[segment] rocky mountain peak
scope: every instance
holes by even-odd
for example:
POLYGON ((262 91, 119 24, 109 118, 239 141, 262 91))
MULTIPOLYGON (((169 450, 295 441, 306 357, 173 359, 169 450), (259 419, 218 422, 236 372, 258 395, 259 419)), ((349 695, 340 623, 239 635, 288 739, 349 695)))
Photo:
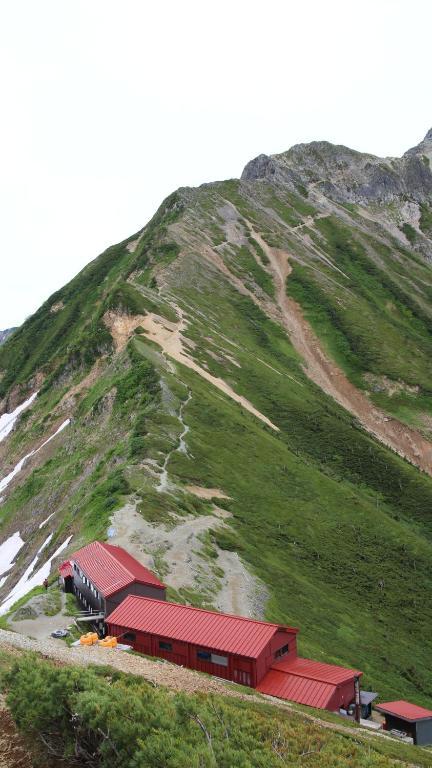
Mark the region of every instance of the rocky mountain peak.
POLYGON ((412 155, 425 155, 425 154, 429 156, 432 152, 432 128, 429 129, 424 138, 419 144, 411 148, 405 153, 404 157, 412 155))
POLYGON ((260 155, 247 164, 241 176, 242 181, 253 181, 261 179, 285 186, 294 191, 304 188, 309 189, 319 187, 320 191, 337 202, 367 204, 374 202, 383 204, 410 199, 418 203, 432 200, 432 174, 430 164, 432 157, 432 128, 420 144, 407 152, 402 158, 381 158, 370 154, 362 153, 341 145, 335 145, 325 141, 317 141, 306 144, 299 144, 280 154, 270 156, 260 155))

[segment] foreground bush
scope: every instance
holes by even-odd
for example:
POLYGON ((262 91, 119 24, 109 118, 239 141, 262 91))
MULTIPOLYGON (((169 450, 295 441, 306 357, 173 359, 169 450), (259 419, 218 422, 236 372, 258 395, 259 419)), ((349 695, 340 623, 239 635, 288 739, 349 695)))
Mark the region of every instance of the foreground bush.
POLYGON ((107 668, 91 668, 57 667, 28 654, 15 662, 3 678, 10 710, 19 728, 25 733, 40 740, 49 754, 67 758, 74 765, 120 768, 239 768, 307 765, 343 768, 347 766, 378 766, 385 768, 396 766, 394 761, 349 736, 344 736, 320 727, 298 715, 287 715, 281 712, 268 712, 269 708, 216 696, 176 694, 152 686, 141 679, 115 672, 107 668))

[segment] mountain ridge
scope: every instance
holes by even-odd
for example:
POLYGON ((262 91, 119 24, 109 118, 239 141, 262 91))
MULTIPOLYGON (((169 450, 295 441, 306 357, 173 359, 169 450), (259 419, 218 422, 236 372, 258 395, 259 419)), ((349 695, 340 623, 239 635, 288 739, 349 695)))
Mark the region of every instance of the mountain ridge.
POLYGON ((422 201, 432 195, 432 174, 429 161, 432 156, 432 128, 420 144, 409 150, 400 158, 382 158, 350 149, 342 145, 336 145, 323 141, 295 145, 287 151, 272 156, 260 155, 248 163, 242 173, 241 178, 246 181, 268 178, 287 184, 295 191, 303 185, 318 184, 337 201, 348 203, 390 202, 404 194, 408 194, 416 201, 422 201), (337 179, 334 179, 336 169, 337 179))
POLYGON ((432 571, 432 490, 431 469, 432 394, 430 390, 432 309, 431 238, 431 201, 414 174, 412 195, 406 198, 406 162, 389 198, 358 203, 340 201, 353 170, 320 156, 315 166, 298 151, 294 170, 283 162, 275 173, 181 189, 167 198, 147 226, 100 256, 50 298, 3 346, 0 352, 0 413, 10 411, 37 389, 39 394, 0 446, 1 479, 30 455, 5 488, 0 509, 0 532, 5 540, 19 529, 24 544, 0 592, 4 601, 51 531, 46 557, 72 536, 71 548, 116 530, 113 539, 132 550, 168 584, 173 599, 236 611, 240 592, 248 595, 241 611, 302 627, 303 653, 365 670, 367 681, 388 696, 410 695, 427 705, 432 702, 432 682, 429 669, 432 571), (330 177, 324 185, 313 181, 325 159, 330 177), (52 514, 46 529, 38 527, 52 514))

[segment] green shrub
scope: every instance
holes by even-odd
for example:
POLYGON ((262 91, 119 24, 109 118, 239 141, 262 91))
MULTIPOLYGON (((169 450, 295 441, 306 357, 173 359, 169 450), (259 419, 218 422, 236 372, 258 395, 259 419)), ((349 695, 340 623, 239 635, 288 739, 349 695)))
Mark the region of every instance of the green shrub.
POLYGON ((146 314, 146 303, 144 298, 140 292, 129 283, 123 282, 118 284, 106 300, 105 305, 107 309, 118 310, 127 314, 135 315, 146 314))
POLYGON ((411 244, 413 245, 416 243, 417 239, 417 233, 415 229, 409 223, 405 222, 402 226, 401 229, 411 244))
MULTIPOLYGON (((305 755, 309 756, 308 765, 344 768, 349 764, 355 768, 395 768, 400 764, 385 754, 398 756, 403 746, 368 740, 368 748, 359 733, 356 738, 320 727, 300 715, 272 709, 268 706, 226 698, 219 695, 174 693, 153 686, 141 679, 119 673, 108 667, 57 667, 30 654, 7 666, 2 677, 7 690, 7 702, 18 727, 31 739, 42 740, 44 749, 67 765, 96 766, 103 768, 258 768, 278 768, 282 765, 301 765, 305 755)), ((411 746, 409 756, 426 766, 426 756, 411 746)))
POLYGON ((425 235, 430 236, 432 235, 432 208, 425 203, 420 205, 420 219, 419 224, 420 228, 425 235))

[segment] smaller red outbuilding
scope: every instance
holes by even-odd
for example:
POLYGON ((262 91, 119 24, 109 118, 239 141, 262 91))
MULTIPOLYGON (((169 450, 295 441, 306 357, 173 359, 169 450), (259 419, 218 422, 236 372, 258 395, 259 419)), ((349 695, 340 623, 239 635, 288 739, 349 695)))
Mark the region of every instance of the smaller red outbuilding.
POLYGON ((296 628, 258 621, 247 618, 131 595, 124 600, 106 619, 109 634, 120 637, 136 650, 149 655, 162 657, 174 663, 205 672, 255 688, 276 659, 296 657, 296 628))
POLYGON ((59 572, 62 578, 64 579, 69 577, 73 577, 73 569, 71 564, 69 560, 64 562, 59 566, 59 572))
POLYGON ((73 593, 73 570, 72 565, 68 559, 59 566, 59 581, 61 586, 65 592, 73 593))
POLYGON ((355 699, 355 679, 361 676, 362 672, 338 666, 297 657, 293 659, 282 659, 274 662, 271 668, 257 686, 259 691, 266 694, 314 707, 337 711, 341 708, 347 708, 355 699))
POLYGON ((377 711, 381 712, 385 717, 385 730, 396 730, 405 733, 413 738, 414 744, 424 746, 432 744, 432 711, 403 700, 394 701, 381 703, 375 707, 377 711))

